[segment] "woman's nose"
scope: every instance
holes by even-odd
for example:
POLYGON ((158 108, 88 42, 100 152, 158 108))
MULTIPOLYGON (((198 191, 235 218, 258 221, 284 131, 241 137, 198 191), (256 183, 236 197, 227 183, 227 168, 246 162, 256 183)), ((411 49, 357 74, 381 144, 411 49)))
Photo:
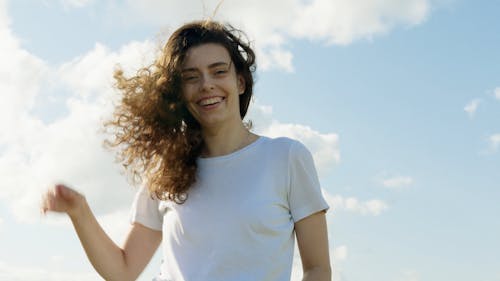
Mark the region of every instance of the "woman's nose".
POLYGON ((204 91, 209 91, 214 89, 214 82, 212 78, 208 75, 202 75, 201 80, 201 90, 204 91))

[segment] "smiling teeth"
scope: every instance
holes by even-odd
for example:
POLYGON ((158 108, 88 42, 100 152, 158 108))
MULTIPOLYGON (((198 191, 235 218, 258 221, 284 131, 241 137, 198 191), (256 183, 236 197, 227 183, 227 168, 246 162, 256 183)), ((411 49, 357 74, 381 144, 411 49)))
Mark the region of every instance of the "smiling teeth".
POLYGON ((199 104, 203 106, 217 103, 222 101, 224 99, 221 97, 215 97, 211 98, 205 99, 199 102, 199 104))

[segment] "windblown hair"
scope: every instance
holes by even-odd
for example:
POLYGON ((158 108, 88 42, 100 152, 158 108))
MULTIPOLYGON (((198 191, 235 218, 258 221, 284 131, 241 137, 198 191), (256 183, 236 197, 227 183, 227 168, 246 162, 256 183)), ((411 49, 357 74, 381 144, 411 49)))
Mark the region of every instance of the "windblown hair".
POLYGON ((121 100, 116 107, 112 119, 105 123, 105 128, 113 128, 114 139, 106 141, 107 146, 118 148, 118 158, 132 176, 133 182, 144 181, 151 193, 161 200, 171 200, 182 205, 187 198, 188 190, 196 181, 197 159, 200 155, 204 144, 200 125, 189 112, 184 102, 181 87, 181 67, 188 49, 206 43, 217 43, 226 48, 234 64, 237 73, 245 79, 245 91, 239 97, 241 119, 245 117, 253 92, 255 65, 255 55, 243 32, 234 28, 230 25, 211 21, 197 21, 183 25, 172 34, 157 59, 152 65, 138 70, 135 76, 126 78, 121 67, 115 71, 116 88, 122 93, 121 100))

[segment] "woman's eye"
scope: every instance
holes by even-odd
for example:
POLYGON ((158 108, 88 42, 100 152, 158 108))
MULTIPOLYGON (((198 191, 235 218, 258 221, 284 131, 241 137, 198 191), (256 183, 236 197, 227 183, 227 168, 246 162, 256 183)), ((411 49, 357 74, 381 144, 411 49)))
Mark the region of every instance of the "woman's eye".
POLYGON ((227 70, 217 70, 215 73, 218 75, 224 74, 227 73, 227 70))
POLYGON ((184 76, 183 79, 184 81, 189 82, 196 81, 198 78, 198 76, 195 76, 191 75, 189 76, 184 76))

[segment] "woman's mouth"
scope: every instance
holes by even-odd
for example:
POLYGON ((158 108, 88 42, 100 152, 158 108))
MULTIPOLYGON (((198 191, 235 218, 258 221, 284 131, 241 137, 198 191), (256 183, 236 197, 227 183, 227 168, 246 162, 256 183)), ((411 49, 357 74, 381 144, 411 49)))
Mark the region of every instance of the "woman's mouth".
POLYGON ((211 97, 209 98, 205 98, 198 102, 198 106, 199 105, 203 107, 211 107, 216 105, 223 101, 226 98, 222 97, 211 97))

